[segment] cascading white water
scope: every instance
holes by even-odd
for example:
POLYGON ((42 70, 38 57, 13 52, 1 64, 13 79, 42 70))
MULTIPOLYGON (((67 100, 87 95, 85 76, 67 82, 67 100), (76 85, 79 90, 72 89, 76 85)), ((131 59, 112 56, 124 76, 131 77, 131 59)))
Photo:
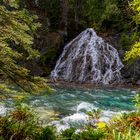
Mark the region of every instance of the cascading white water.
POLYGON ((78 82, 88 82, 98 84, 108 84, 118 82, 120 82, 121 78, 121 75, 120 70, 122 69, 123 65, 119 57, 117 50, 113 47, 107 43, 100 37, 98 37, 96 33, 92 28, 88 28, 79 35, 68 44, 65 46, 62 54, 57 62, 57 63, 54 69, 51 73, 51 77, 54 78, 61 80, 71 81, 78 82))

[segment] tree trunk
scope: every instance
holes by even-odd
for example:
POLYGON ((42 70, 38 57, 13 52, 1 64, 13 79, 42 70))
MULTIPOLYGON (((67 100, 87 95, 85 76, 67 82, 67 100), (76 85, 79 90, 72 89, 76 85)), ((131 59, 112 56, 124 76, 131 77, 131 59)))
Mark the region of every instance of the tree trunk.
POLYGON ((68 22, 68 0, 60 0, 62 9, 61 14, 60 28, 60 29, 63 33, 64 36, 67 36, 67 32, 68 22))
POLYGON ((75 0, 75 10, 74 8, 75 14, 75 28, 77 32, 79 30, 79 26, 80 18, 82 15, 81 16, 83 8, 84 7, 82 7, 84 3, 83 4, 83 0, 75 0))

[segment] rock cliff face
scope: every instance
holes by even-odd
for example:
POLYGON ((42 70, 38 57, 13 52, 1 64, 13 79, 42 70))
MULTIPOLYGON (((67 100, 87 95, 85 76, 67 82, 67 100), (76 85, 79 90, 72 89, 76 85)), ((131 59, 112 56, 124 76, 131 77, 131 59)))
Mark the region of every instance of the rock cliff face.
POLYGON ((39 76, 46 76, 50 75, 50 73, 52 69, 55 65, 56 61, 57 60, 62 49, 63 42, 63 38, 59 33, 55 32, 49 32, 42 34, 40 32, 40 36, 36 37, 34 40, 33 48, 37 49, 40 53, 40 57, 36 59, 31 60, 27 62, 26 60, 25 64, 25 68, 26 67, 30 70, 32 75, 39 76))
POLYGON ((51 77, 56 78, 63 80, 69 81, 80 82, 88 82, 98 84, 105 84, 116 83, 121 81, 121 75, 120 71, 123 67, 123 65, 119 57, 117 50, 113 47, 107 43, 100 37, 98 37, 95 31, 91 28, 89 28, 84 31, 73 40, 67 45, 65 46, 62 54, 56 64, 56 65, 54 69, 51 73, 51 77))

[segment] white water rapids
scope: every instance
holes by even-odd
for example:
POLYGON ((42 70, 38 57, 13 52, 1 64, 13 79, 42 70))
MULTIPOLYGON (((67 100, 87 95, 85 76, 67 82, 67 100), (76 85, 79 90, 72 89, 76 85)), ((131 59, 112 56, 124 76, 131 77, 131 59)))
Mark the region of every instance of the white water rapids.
MULTIPOLYGON (((24 106, 29 106, 27 105, 29 102, 30 107, 35 111, 43 124, 45 126, 48 124, 56 126, 58 132, 59 132, 66 129, 70 127, 75 127, 78 129, 82 127, 85 124, 89 123, 89 118, 87 114, 87 112, 99 109, 103 110, 102 111, 100 121, 103 121, 108 122, 108 121, 112 116, 120 114, 122 112, 127 112, 135 110, 134 103, 130 101, 132 101, 132 97, 137 93, 139 92, 139 90, 121 89, 110 88, 100 89, 96 88, 92 89, 85 88, 71 87, 68 88, 64 87, 59 87, 54 90, 53 93, 48 96, 44 94, 39 96, 32 95, 25 99, 25 101, 21 104, 24 106)), ((14 109, 16 104, 14 99, 12 98, 7 98, 0 102, 0 116, 4 116, 8 113, 5 111, 10 111, 14 109)))
POLYGON ((97 36, 96 32, 91 28, 88 28, 80 34, 68 44, 65 46, 62 54, 57 62, 55 67, 53 71, 51 73, 51 77, 60 80, 72 81, 77 82, 88 82, 98 84, 105 84, 116 83, 121 81, 121 75, 120 70, 122 69, 123 65, 119 57, 117 50, 113 47, 104 41, 101 37, 97 36))

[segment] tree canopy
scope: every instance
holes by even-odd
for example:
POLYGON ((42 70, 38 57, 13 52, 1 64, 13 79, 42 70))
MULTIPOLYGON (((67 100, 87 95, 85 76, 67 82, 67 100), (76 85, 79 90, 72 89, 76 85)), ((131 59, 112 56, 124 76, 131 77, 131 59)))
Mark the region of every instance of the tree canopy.
POLYGON ((30 15, 28 11, 24 9, 23 10, 19 10, 16 8, 6 4, 6 6, 2 5, 0 5, 0 71, 1 81, 2 79, 0 86, 0 93, 12 93, 16 92, 8 85, 15 83, 23 92, 30 92, 30 93, 34 91, 37 92, 37 91, 47 87, 46 82, 43 78, 30 76, 30 72, 19 64, 19 61, 23 59, 32 59, 33 57, 37 57, 39 56, 39 52, 33 49, 32 50, 33 37, 33 33, 34 35, 36 28, 40 26, 40 24, 35 22, 35 21, 37 17, 35 16, 30 15))
MULTIPOLYGON (((131 6, 134 12, 135 12, 133 18, 134 21, 136 26, 135 31, 136 29, 137 33, 140 27, 140 1, 138 0, 134 0, 131 2, 131 6)), ((126 51, 125 60, 133 59, 139 57, 140 57, 140 38, 138 38, 136 42, 135 43, 134 45, 133 43, 131 50, 127 52, 126 51)))

